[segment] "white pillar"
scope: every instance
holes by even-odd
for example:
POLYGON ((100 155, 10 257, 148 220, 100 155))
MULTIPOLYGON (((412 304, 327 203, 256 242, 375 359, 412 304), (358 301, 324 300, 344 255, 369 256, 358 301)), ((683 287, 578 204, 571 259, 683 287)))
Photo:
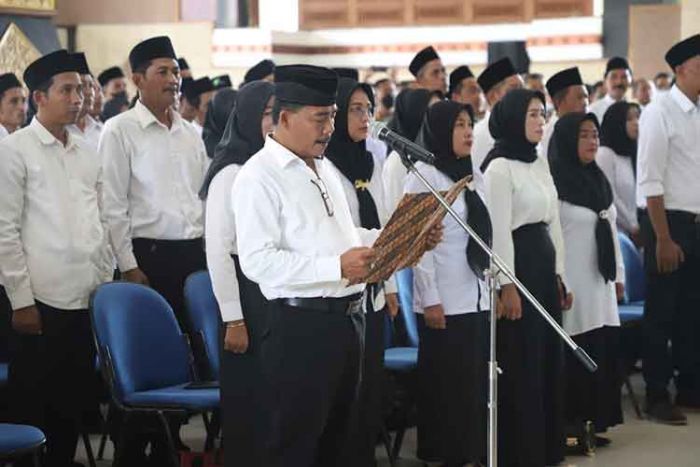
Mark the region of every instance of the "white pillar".
POLYGON ((264 30, 272 31, 295 32, 299 30, 299 0, 259 0, 259 10, 260 28, 264 30))

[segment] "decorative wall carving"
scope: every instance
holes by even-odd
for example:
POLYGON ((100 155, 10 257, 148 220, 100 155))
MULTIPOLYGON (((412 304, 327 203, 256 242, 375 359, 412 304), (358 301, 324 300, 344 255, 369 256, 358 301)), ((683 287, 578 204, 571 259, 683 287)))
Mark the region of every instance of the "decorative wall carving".
POLYGON ((56 0, 0 0, 0 9, 22 10, 26 10, 30 12, 52 12, 55 10, 56 0))
POLYGON ((40 57, 41 53, 15 23, 10 23, 0 38, 0 73, 12 72, 21 79, 24 71, 28 65, 40 57))

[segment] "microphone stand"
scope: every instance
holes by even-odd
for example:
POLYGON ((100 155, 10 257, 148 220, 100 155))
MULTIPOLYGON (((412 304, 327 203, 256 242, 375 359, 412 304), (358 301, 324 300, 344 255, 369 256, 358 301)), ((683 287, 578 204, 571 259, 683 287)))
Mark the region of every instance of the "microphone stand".
POLYGON ((498 376, 501 371, 498 367, 496 352, 497 330, 497 315, 496 310, 497 298, 496 281, 498 274, 502 274, 510 280, 568 346, 588 371, 593 372, 597 371, 597 365, 583 349, 579 347, 520 281, 504 262, 466 222, 456 213, 445 199, 425 178, 416 168, 412 159, 401 145, 396 145, 392 149, 396 150, 408 171, 414 174, 446 210, 454 220, 458 223, 489 257, 492 263, 492 269, 485 272, 490 289, 490 342, 488 368, 489 378, 488 412, 487 467, 494 467, 498 466, 497 455, 497 410, 498 376))

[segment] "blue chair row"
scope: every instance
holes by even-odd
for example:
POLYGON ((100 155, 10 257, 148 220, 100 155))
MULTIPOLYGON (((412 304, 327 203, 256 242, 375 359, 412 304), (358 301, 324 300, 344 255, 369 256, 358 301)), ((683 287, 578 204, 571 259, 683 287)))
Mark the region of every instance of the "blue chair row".
POLYGON ((32 426, 0 423, 0 465, 17 460, 28 455, 32 456, 35 467, 40 467, 40 457, 41 451, 46 441, 44 433, 40 430, 32 426))
MULTIPOLYGON (((174 441, 167 418, 168 414, 187 415, 209 412, 219 407, 219 388, 199 388, 194 383, 193 359, 187 338, 182 333, 170 305, 154 290, 144 286, 125 282, 112 282, 98 287, 91 297, 90 308, 93 331, 105 379, 109 386, 113 403, 124 412, 125 422, 133 413, 146 413, 155 414, 162 424, 171 453, 172 465, 179 466, 179 460, 174 441)), ((115 465, 121 465, 123 433, 123 429, 116 444, 115 465)))

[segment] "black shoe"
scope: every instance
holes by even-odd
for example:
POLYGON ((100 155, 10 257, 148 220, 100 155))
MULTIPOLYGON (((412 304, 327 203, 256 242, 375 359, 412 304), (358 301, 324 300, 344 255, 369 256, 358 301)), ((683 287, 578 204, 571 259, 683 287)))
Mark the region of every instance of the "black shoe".
POLYGON ((608 438, 596 435, 595 438, 596 447, 606 447, 608 446, 613 442, 608 438))
POLYGON ((687 418, 674 404, 673 406, 670 402, 665 400, 646 405, 646 413, 649 419, 658 423, 676 426, 680 426, 687 425, 687 418))

